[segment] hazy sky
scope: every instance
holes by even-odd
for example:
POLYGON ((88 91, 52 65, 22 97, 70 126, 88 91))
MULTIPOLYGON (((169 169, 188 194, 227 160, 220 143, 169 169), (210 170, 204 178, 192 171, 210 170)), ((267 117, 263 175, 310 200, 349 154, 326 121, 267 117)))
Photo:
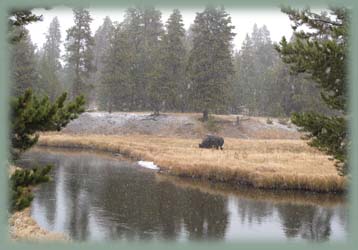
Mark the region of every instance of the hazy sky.
MULTIPOLYGON (((278 42, 284 36, 289 38, 292 34, 292 31, 289 20, 286 14, 282 13, 279 8, 263 9, 236 9, 226 8, 232 19, 232 23, 235 27, 234 31, 236 35, 233 43, 236 50, 239 50, 247 32, 250 34, 255 23, 259 26, 266 25, 270 32, 272 40, 278 42)), ((62 41, 64 41, 66 37, 66 30, 70 28, 74 24, 72 10, 67 7, 57 7, 49 10, 41 9, 33 9, 34 14, 43 14, 43 21, 30 24, 26 27, 29 29, 32 41, 39 47, 42 47, 45 40, 45 35, 52 19, 57 16, 59 20, 61 29, 62 41)), ((111 20, 121 22, 124 17, 125 9, 110 9, 88 8, 93 19, 94 19, 91 24, 92 35, 102 23, 105 16, 109 16, 111 20)), ((196 12, 200 12, 205 8, 192 8, 188 9, 180 9, 183 16, 183 21, 186 30, 194 21, 196 12)), ((158 8, 162 13, 162 22, 165 23, 172 11, 171 9, 158 8)), ((64 47, 62 46, 61 50, 64 51, 64 47)))

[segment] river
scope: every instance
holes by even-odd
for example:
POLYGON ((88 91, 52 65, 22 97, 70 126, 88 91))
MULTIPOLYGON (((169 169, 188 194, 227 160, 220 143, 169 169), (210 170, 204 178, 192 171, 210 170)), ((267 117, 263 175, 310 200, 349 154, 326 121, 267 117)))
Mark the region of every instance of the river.
POLYGON ((32 216, 44 229, 67 233, 74 241, 141 240, 173 240, 177 241, 202 240, 245 241, 307 241, 311 242, 344 241, 347 237, 348 207, 342 195, 256 190, 244 187, 235 189, 223 185, 195 180, 168 177, 154 170, 141 167, 136 163, 114 155, 89 151, 59 150, 40 148, 34 148, 23 155, 18 164, 25 167, 48 164, 54 165, 51 175, 52 181, 36 187, 31 209, 32 216))

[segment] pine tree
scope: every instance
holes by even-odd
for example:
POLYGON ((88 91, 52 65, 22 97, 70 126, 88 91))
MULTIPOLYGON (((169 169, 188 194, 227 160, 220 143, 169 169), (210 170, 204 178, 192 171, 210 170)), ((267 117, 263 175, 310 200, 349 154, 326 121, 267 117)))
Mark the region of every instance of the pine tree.
POLYGON ((38 81, 38 73, 36 69, 35 51, 35 47, 32 43, 28 31, 24 27, 18 26, 20 27, 13 28, 11 36, 14 37, 18 37, 22 36, 20 40, 16 40, 11 46, 11 78, 12 82, 11 89, 13 95, 18 96, 24 93, 26 89, 31 88, 35 88, 38 81))
POLYGON ((234 85, 235 97, 233 98, 235 101, 235 109, 240 111, 244 108, 248 109, 252 113, 256 111, 257 107, 257 98, 256 94, 257 90, 254 84, 257 75, 255 71, 255 53, 252 40, 250 36, 247 33, 239 53, 236 54, 235 59, 235 65, 236 73, 235 77, 236 81, 234 85))
POLYGON ((46 41, 44 45, 44 56, 49 65, 50 69, 56 72, 57 70, 61 68, 60 57, 60 48, 61 40, 60 25, 57 17, 54 17, 50 24, 48 31, 46 35, 46 41))
POLYGON ((75 25, 67 30, 66 47, 66 53, 67 51, 66 59, 68 66, 73 72, 74 77, 72 85, 72 98, 73 98, 83 93, 88 97, 91 96, 91 89, 89 82, 90 73, 95 69, 93 65, 93 51, 94 40, 91 35, 90 24, 92 19, 88 10, 81 8, 73 9, 75 25))
POLYGON ((268 115, 269 113, 270 102, 269 95, 272 87, 273 77, 272 73, 274 65, 277 61, 277 52, 275 52, 273 45, 271 41, 270 34, 265 25, 259 28, 255 24, 251 35, 253 59, 253 66, 252 73, 250 81, 251 88, 253 91, 251 94, 253 97, 254 102, 252 108, 253 113, 256 115, 268 115))
POLYGON ((318 90, 313 82, 307 79, 306 75, 294 75, 290 74, 289 67, 281 61, 271 41, 269 32, 265 26, 260 27, 254 26, 251 36, 247 34, 240 51, 235 56, 235 67, 236 71, 234 87, 233 110, 240 111, 240 108, 247 108, 251 115, 263 115, 279 117, 282 116, 290 116, 292 112, 303 111, 301 110, 321 111, 327 113, 327 110, 317 96, 318 90))
POLYGON ((8 41, 12 44, 16 43, 23 39, 23 37, 27 35, 28 31, 23 27, 33 22, 42 21, 42 15, 36 15, 31 12, 31 10, 25 9, 17 9, 19 8, 10 10, 8 21, 9 32, 8 37, 8 41))
POLYGON ((57 17, 55 17, 50 24, 48 31, 46 35, 46 41, 42 50, 38 57, 38 69, 40 76, 39 82, 38 84, 46 95, 48 95, 51 101, 54 101, 61 91, 61 88, 59 78, 59 73, 61 69, 60 56, 60 48, 61 40, 60 25, 57 17))
POLYGON ((96 30, 94 37, 94 44, 93 53, 94 55, 93 60, 93 64, 96 70, 91 76, 91 80, 94 84, 96 89, 95 94, 96 92, 95 101, 97 107, 98 105, 101 109, 105 109, 106 104, 106 91, 101 91, 103 90, 101 82, 101 74, 104 69, 104 64, 103 60, 109 47, 110 47, 111 37, 113 34, 114 27, 112 22, 110 18, 106 16, 102 25, 96 30))
POLYGON ((289 117, 292 113, 297 112, 310 111, 319 112, 325 114, 329 114, 330 112, 321 98, 317 98, 320 92, 315 83, 309 78, 307 74, 302 74, 296 75, 290 73, 289 65, 279 61, 273 69, 273 77, 274 77, 268 98, 270 103, 269 110, 270 114, 274 116, 285 116, 289 117))
POLYGON ((146 107, 150 109, 156 114, 159 114, 162 104, 161 88, 163 83, 162 78, 160 67, 162 66, 160 59, 161 55, 161 47, 160 45, 164 30, 163 29, 163 25, 161 21, 161 12, 153 7, 145 7, 143 10, 143 27, 143 50, 140 56, 143 64, 142 65, 144 72, 144 86, 146 87, 147 95, 143 97, 145 101, 143 106, 149 105, 146 107))
POLYGON ((36 132, 43 131, 58 131, 63 127, 71 120, 75 119, 83 111, 84 100, 84 96, 79 96, 72 102, 65 104, 67 94, 65 93, 58 97, 54 103, 51 103, 48 97, 46 96, 40 98, 34 95, 31 89, 27 89, 24 94, 12 99, 10 108, 11 110, 11 121, 10 126, 12 130, 11 135, 12 155, 15 156, 33 146, 37 141, 39 136, 36 132))
MULTIPOLYGON (((71 120, 75 119, 83 110, 84 100, 83 96, 79 96, 72 102, 66 104, 66 93, 62 94, 54 103, 50 102, 48 97, 39 98, 33 94, 32 89, 26 89, 23 94, 17 92, 17 96, 12 97, 10 107, 11 112, 10 123, 10 136, 11 144, 10 151, 13 159, 19 156, 19 154, 34 145, 37 141, 39 136, 38 131, 44 131, 59 130, 67 124, 71 120)), ((52 166, 47 166, 43 168, 25 169, 17 170, 10 176, 10 211, 20 210, 30 205, 33 195, 32 195, 30 186, 49 180, 47 175, 52 166)), ((19 10, 11 12, 9 23, 10 24, 9 31, 19 30, 20 33, 10 33, 10 42, 14 47, 29 39, 27 36, 27 32, 23 25, 40 20, 41 18, 35 15, 29 10, 19 10)))
MULTIPOLYGON (((105 54, 107 49, 110 45, 111 39, 113 32, 114 28, 115 28, 111 20, 107 15, 104 19, 103 24, 99 27, 95 33, 94 37, 94 41, 93 54, 94 65, 97 70, 95 73, 99 75, 100 75, 100 73, 103 69, 103 60, 101 59, 105 54)), ((99 79, 98 75, 95 80, 99 79)))
POLYGON ((204 11, 197 14, 194 22, 193 31, 193 47, 190 52, 189 65, 190 77, 192 82, 191 95, 196 105, 203 113, 203 120, 207 120, 209 112, 221 111, 228 107, 228 97, 231 84, 232 76, 234 72, 232 58, 232 42, 234 35, 232 31, 231 19, 223 8, 206 7, 204 11))
POLYGON ((130 70, 130 88, 126 89, 130 99, 130 106, 133 111, 135 109, 140 110, 142 109, 141 104, 145 94, 144 79, 143 72, 142 63, 140 59, 140 52, 144 50, 141 49, 143 43, 142 32, 143 25, 142 18, 142 11, 138 8, 128 8, 126 11, 125 18, 122 24, 124 30, 128 35, 128 42, 131 46, 129 51, 131 60, 130 62, 131 66, 130 70))
POLYGON ((103 65, 101 73, 101 91, 105 101, 102 105, 110 112, 114 109, 117 110, 126 110, 130 109, 131 101, 131 96, 135 94, 131 92, 132 88, 130 85, 130 64, 131 60, 130 55, 130 45, 128 41, 127 33, 123 29, 121 25, 116 24, 110 38, 110 43, 108 48, 103 56, 103 65))
POLYGON ((132 107, 139 110, 152 109, 155 113, 159 112, 161 103, 159 94, 161 81, 160 76, 160 40, 163 34, 163 25, 161 22, 161 12, 152 7, 136 8, 130 8, 127 10, 125 19, 123 22, 123 28, 127 35, 129 44, 131 44, 130 55, 131 61, 130 78, 132 94, 131 99, 132 107))
MULTIPOLYGON (((78 117, 78 115, 84 111, 84 96, 77 97, 74 102, 66 103, 66 92, 59 97, 52 104, 47 96, 39 98, 33 94, 31 89, 27 89, 24 94, 17 97, 12 98, 10 107, 11 111, 10 124, 11 131, 10 134, 11 144, 10 151, 12 160, 18 158, 21 153, 35 145, 39 137, 38 132, 59 130, 68 124, 68 122, 78 117)), ((34 185, 49 180, 48 174, 52 167, 50 165, 45 167, 38 167, 31 169, 25 169, 17 170, 10 176, 10 211, 20 210, 28 206, 33 198, 31 191, 30 185, 34 185)))
POLYGON ((48 174, 52 168, 51 164, 44 167, 38 167, 31 169, 17 169, 11 176, 9 180, 10 188, 10 203, 9 210, 12 212, 21 210, 29 206, 33 199, 33 195, 31 191, 33 186, 45 182, 49 182, 50 178, 48 174))
POLYGON ((166 32, 163 38, 162 44, 161 55, 162 55, 160 59, 163 66, 161 92, 162 100, 165 104, 165 108, 171 110, 177 110, 183 107, 185 99, 184 100, 185 92, 185 73, 186 53, 186 49, 184 43, 185 35, 185 31, 181 13, 178 9, 174 9, 167 22, 166 27, 166 32))
POLYGON ((297 39, 288 43, 284 37, 276 48, 281 53, 283 61, 291 65, 291 71, 298 73, 308 73, 321 89, 321 96, 323 100, 329 108, 336 111, 336 114, 328 116, 312 112, 296 113, 292 115, 292 122, 301 127, 303 131, 308 132, 309 144, 331 155, 335 158, 337 168, 340 174, 347 174, 348 170, 346 153, 350 144, 347 133, 347 77, 346 60, 348 40, 348 10, 344 8, 331 8, 330 13, 324 12, 318 14, 313 12, 308 8, 301 10, 297 10, 290 8, 282 8, 282 11, 288 15, 293 24, 294 33, 297 39), (310 28, 310 31, 299 30, 302 26, 310 28))
POLYGON ((195 111, 195 104, 191 98, 191 88, 192 86, 190 78, 190 68, 188 67, 189 63, 190 53, 193 47, 193 28, 194 24, 191 24, 188 29, 185 33, 184 44, 185 51, 186 51, 184 59, 184 63, 185 67, 184 72, 184 84, 181 89, 179 94, 180 96, 180 110, 181 112, 188 111, 195 111))

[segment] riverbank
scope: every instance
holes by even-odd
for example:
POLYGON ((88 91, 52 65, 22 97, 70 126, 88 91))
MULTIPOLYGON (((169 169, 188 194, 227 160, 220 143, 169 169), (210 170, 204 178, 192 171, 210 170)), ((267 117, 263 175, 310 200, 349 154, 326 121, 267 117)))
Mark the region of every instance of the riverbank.
POLYGON ((40 242, 47 241, 70 241, 69 237, 63 233, 51 232, 40 227, 35 220, 31 216, 31 212, 29 207, 25 209, 14 213, 10 216, 9 220, 10 232, 10 236, 12 240, 29 241, 36 241, 34 242, 42 241, 40 242))
POLYGON ((181 178, 177 176, 164 175, 158 174, 155 179, 159 182, 169 182, 178 187, 186 189, 189 188, 199 190, 204 193, 215 195, 220 195, 224 197, 231 196, 239 197, 243 199, 261 201, 269 202, 273 204, 309 205, 315 206, 334 207, 346 203, 346 196, 341 194, 329 193, 304 192, 292 190, 278 190, 258 189, 247 187, 241 187, 234 188, 230 185, 223 183, 212 183, 204 180, 184 178, 181 178))
POLYGON ((212 181, 229 183, 233 185, 245 184, 256 188, 271 189, 282 189, 303 190, 321 192, 344 192, 347 184, 347 179, 338 175, 332 161, 324 154, 310 147, 302 140, 269 140, 226 138, 224 150, 201 149, 197 146, 201 139, 194 139, 147 135, 125 135, 121 136, 111 135, 85 134, 47 133, 41 135, 37 145, 44 146, 71 148, 92 149, 115 153, 137 160, 153 161, 164 173, 184 177, 198 178, 212 181))

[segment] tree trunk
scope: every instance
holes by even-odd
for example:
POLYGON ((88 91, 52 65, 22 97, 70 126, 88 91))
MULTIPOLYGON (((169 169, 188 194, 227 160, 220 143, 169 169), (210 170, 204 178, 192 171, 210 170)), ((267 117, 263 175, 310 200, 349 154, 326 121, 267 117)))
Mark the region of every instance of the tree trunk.
POLYGON ((208 110, 204 110, 203 113, 203 121, 208 121, 208 110))
POLYGON ((108 111, 111 115, 112 111, 112 102, 110 101, 108 105, 108 111))

